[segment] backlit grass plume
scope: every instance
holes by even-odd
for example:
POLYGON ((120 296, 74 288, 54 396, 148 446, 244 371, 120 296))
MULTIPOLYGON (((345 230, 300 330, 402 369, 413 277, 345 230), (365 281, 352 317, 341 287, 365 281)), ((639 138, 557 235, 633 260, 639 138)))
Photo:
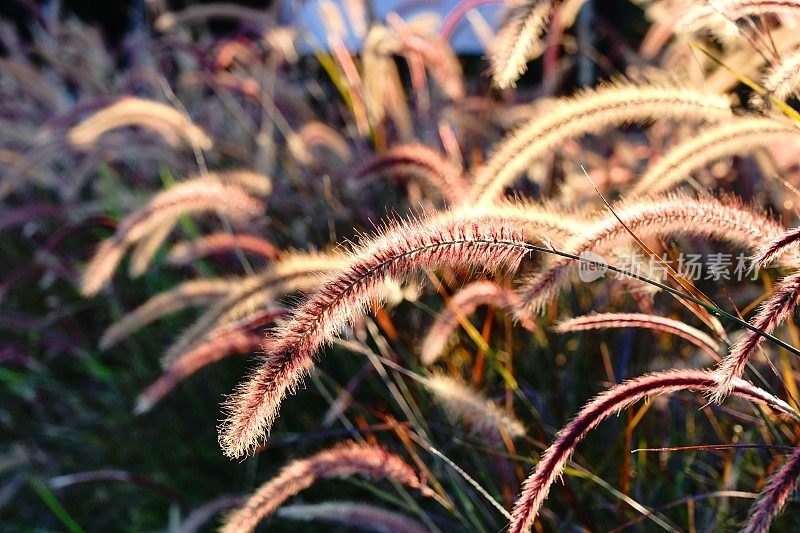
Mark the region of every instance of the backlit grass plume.
MULTIPOLYGON (((606 213, 560 249, 578 255, 588 252, 607 255, 632 241, 628 228, 640 238, 659 237, 679 237, 684 236, 725 241, 746 250, 755 251, 782 234, 786 230, 779 223, 742 204, 737 200, 696 199, 682 194, 671 194, 627 202, 614 209, 624 225, 611 213, 606 213)), ((522 313, 538 312, 542 310, 549 300, 567 280, 575 264, 574 260, 558 258, 548 263, 546 269, 528 279, 519 291, 523 304, 522 313)))
POLYGON ((690 2, 686 14, 676 23, 676 31, 683 32, 694 32, 704 29, 709 29, 723 36, 737 35, 739 30, 736 21, 747 17, 756 17, 766 15, 782 15, 793 17, 800 15, 800 1, 794 0, 715 0, 703 2, 690 2))
POLYGON ((415 471, 400 457, 380 447, 366 444, 346 443, 335 446, 304 459, 295 460, 283 468, 278 475, 260 487, 248 500, 244 505, 227 516, 221 529, 222 533, 239 533, 252 531, 260 521, 275 512, 286 500, 315 483, 318 479, 345 478, 358 475, 375 480, 390 480, 410 488, 418 490, 424 495, 432 496, 433 492, 421 481, 415 471))
MULTIPOLYGON (((442 355, 453 332, 459 325, 460 321, 472 313, 481 305, 490 305, 503 310, 512 311, 519 307, 519 297, 510 289, 503 287, 492 281, 476 281, 466 286, 454 294, 431 326, 422 343, 420 350, 421 362, 426 365, 431 365, 442 355)), ((531 331, 536 329, 535 322, 524 316, 520 321, 521 325, 531 331)))
POLYGON ((132 126, 137 126, 151 130, 159 134, 171 145, 177 146, 181 140, 191 146, 207 149, 212 148, 212 141, 202 129, 194 124, 188 116, 171 106, 155 101, 131 97, 125 97, 117 102, 96 112, 68 132, 69 141, 76 147, 84 149, 91 148, 104 133, 115 129, 132 126))
MULTIPOLYGON (((800 47, 795 49, 783 55, 772 65, 766 70, 761 80, 763 88, 766 90, 767 94, 779 100, 784 101, 792 97, 797 96, 800 89, 800 47)), ((763 97, 754 97, 760 104, 765 102, 763 97)))
POLYGON ((127 216, 120 224, 112 237, 102 243, 86 268, 81 285, 81 292, 86 296, 96 294, 111 277, 127 248, 141 239, 167 225, 172 225, 181 215, 214 212, 239 220, 255 217, 263 212, 264 207, 262 202, 252 197, 241 187, 226 184, 207 179, 196 179, 182 182, 154 196, 148 204, 127 216))
POLYGON ((460 170, 437 151, 427 146, 417 143, 411 143, 392 147, 363 164, 355 173, 356 177, 366 177, 383 174, 399 178, 416 180, 429 185, 451 204, 457 204, 465 197, 467 189, 467 184, 460 170))
POLYGON ((789 121, 757 117, 749 117, 716 124, 698 132, 690 139, 675 146, 659 160, 649 167, 633 189, 634 194, 652 194, 668 190, 687 179, 696 172, 723 158, 743 155, 749 152, 776 144, 789 143, 800 145, 800 127, 789 121))
POLYGON ((239 457, 251 452, 266 435, 278 413, 279 406, 288 391, 293 390, 314 364, 314 355, 371 303, 380 299, 387 281, 405 279, 424 268, 432 269, 444 266, 471 270, 484 269, 513 271, 527 252, 524 238, 513 225, 499 223, 487 224, 466 218, 401 223, 391 226, 354 249, 342 271, 327 279, 320 290, 297 308, 292 317, 269 337, 265 345, 267 354, 260 366, 226 403, 228 416, 220 429, 220 442, 225 454, 231 457, 239 457))
POLYGON ((681 321, 660 316, 640 313, 597 313, 567 319, 560 322, 554 328, 557 332, 562 333, 599 329, 618 328, 634 328, 647 329, 669 333, 688 341, 718 360, 719 343, 703 332, 681 321))
POLYGON ((460 205, 440 216, 443 220, 463 218, 487 223, 507 224, 512 225, 523 232, 528 242, 546 242, 550 241, 559 242, 567 240, 581 233, 588 220, 586 214, 578 209, 566 209, 548 201, 543 202, 514 199, 504 199, 497 202, 475 205, 460 205))
POLYGON ((786 459, 780 469, 771 476, 769 481, 760 494, 752 509, 748 523, 745 529, 745 533, 766 533, 775 517, 782 511, 789 497, 796 488, 800 477, 800 447, 797 447, 786 459))
POLYGON ((491 57, 491 71, 493 84, 500 88, 506 88, 514 85, 516 81, 527 69, 527 63, 538 54, 542 47, 541 37, 546 30, 548 22, 553 11, 553 2, 549 0, 527 0, 517 2, 510 10, 492 44, 491 57))
MULTIPOLYGON (((544 453, 533 471, 523 484, 521 495, 515 503, 509 533, 520 533, 529 531, 554 481, 559 478, 576 447, 589 431, 614 414, 638 401, 653 395, 669 393, 685 390, 712 391, 718 387, 720 378, 715 373, 695 370, 673 370, 648 374, 616 385, 597 396, 584 407, 569 424, 560 430, 552 444, 544 453)), ((769 393, 745 381, 735 379, 731 381, 733 394, 753 402, 766 405, 781 413, 792 414, 792 409, 786 403, 769 393)))
MULTIPOLYGON (((771 333, 777 327, 784 323, 794 312, 800 298, 800 270, 785 277, 777 282, 772 296, 760 305, 756 314, 750 322, 754 327, 766 333, 771 333)), ((711 398, 716 402, 721 402, 730 392, 734 379, 741 376, 748 361, 758 348, 763 340, 762 336, 748 329, 743 335, 731 348, 729 353, 719 365, 717 372, 720 376, 720 383, 711 398)))
MULTIPOLYGON (((800 238, 800 226, 789 229, 785 232, 766 244, 755 253, 752 263, 752 267, 757 269, 766 267, 782 255, 789 252, 789 247, 796 247, 800 238)), ((796 258, 796 253, 788 259, 793 265, 796 258)))
POLYGON ((424 386, 430 391, 434 398, 442 407, 450 418, 455 421, 461 420, 475 433, 489 437, 499 438, 504 434, 511 437, 519 437, 525 434, 525 428, 517 418, 486 398, 479 392, 461 380, 440 373, 436 373, 424 380, 424 386))
POLYGON ((598 88, 585 90, 574 96, 557 100, 547 112, 515 130, 496 146, 485 163, 476 171, 469 198, 476 202, 493 201, 537 159, 555 150, 567 140, 581 137, 588 134, 599 134, 606 130, 628 124, 646 124, 657 120, 714 121, 730 117, 730 98, 724 95, 664 84, 641 85, 628 82, 606 84, 598 88))
POLYGON ((147 271, 158 251, 174 229, 175 222, 167 222, 155 229, 150 233, 134 244, 130 255, 129 266, 129 277, 134 278, 140 277, 147 271))

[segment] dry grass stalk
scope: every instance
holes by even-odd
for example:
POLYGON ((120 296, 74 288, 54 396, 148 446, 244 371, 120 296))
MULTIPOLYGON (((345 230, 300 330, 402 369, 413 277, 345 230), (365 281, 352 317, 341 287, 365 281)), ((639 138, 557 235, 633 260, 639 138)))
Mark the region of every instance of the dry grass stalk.
POLYGON ((368 504, 342 501, 333 501, 317 504, 297 504, 284 507, 278 510, 277 515, 282 518, 306 522, 312 522, 316 521, 329 522, 355 528, 361 531, 366 531, 378 533, 424 533, 431 531, 422 524, 401 514, 368 504))
MULTIPOLYGON (((753 268, 759 269, 767 266, 780 256, 787 252, 787 248, 796 245, 800 237, 800 226, 787 230, 787 231, 770 242, 766 243, 761 249, 756 252, 753 261, 753 268)), ((791 261, 796 260, 792 256, 791 261)))
POLYGON ((221 232, 200 237, 196 240, 177 243, 168 253, 167 260, 170 264, 177 266, 187 265, 201 258, 226 253, 232 253, 238 250, 271 261, 280 258, 280 250, 268 241, 258 236, 245 234, 233 234, 221 232))
MULTIPOLYGON (((750 322, 754 327, 766 333, 771 333, 777 327, 784 323, 794 312, 800 298, 800 270, 785 277, 778 282, 771 297, 760 305, 756 314, 750 322)), ((744 334, 731 348, 729 353, 719 365, 717 372, 720 376, 720 384, 712 396, 713 401, 719 403, 729 394, 734 379, 741 376, 749 359, 755 352, 763 340, 762 336, 748 329, 744 334)))
POLYGON ((81 286, 81 292, 87 296, 97 293, 113 274, 127 247, 166 225, 172 225, 181 215, 208 212, 216 212, 238 220, 256 216, 263 211, 263 204, 249 195, 240 187, 202 179, 195 179, 182 182, 158 194, 144 207, 130 214, 121 222, 113 236, 101 244, 85 271, 81 286))
MULTIPOLYGON (((688 390, 714 391, 719 385, 719 376, 712 372, 693 370, 674 370, 649 374, 616 385, 592 399, 577 415, 573 420, 560 430, 550 447, 545 451, 535 469, 524 482, 521 495, 514 506, 512 522, 508 531, 515 533, 529 531, 554 481, 560 477, 565 466, 574 452, 577 445, 587 434, 601 422, 614 414, 638 401, 653 395, 688 390)), ((768 392, 740 379, 734 379, 732 383, 732 391, 735 395, 756 403, 767 405, 778 412, 786 414, 792 413, 791 407, 768 392)))
POLYGON ((443 408, 451 420, 455 421, 462 420, 474 432, 481 435, 497 439, 505 435, 512 437, 519 437, 525 435, 525 428, 517 418, 503 409, 461 380, 442 374, 437 373, 425 379, 424 386, 432 393, 433 397, 443 408))
POLYGON ((328 278, 320 290, 294 311, 291 319, 277 329, 265 345, 267 355, 263 363, 226 403, 229 416, 220 428, 220 443, 225 454, 231 457, 239 457, 253 450, 266 435, 278 413, 280 403, 313 366, 316 353, 369 305, 382 297, 387 281, 405 279, 424 268, 431 269, 444 266, 471 269, 497 269, 513 271, 527 252, 524 239, 512 224, 487 224, 467 219, 461 220, 407 222, 387 228, 376 236, 368 239, 351 253, 342 271, 328 278))
POLYGON ((800 478, 800 446, 792 452, 778 471, 772 475, 769 481, 760 494, 758 499, 751 510, 751 515, 744 533, 765 533, 769 531, 771 522, 783 509, 789 497, 796 487, 800 478))
POLYGON ((136 126, 152 130, 158 133, 171 145, 177 145, 181 138, 191 146, 207 150, 212 147, 212 141, 203 130, 192 122, 190 118, 180 111, 168 105, 155 101, 131 97, 125 97, 117 102, 96 112, 79 124, 71 128, 68 133, 69 142, 77 148, 88 149, 94 146, 98 139, 106 132, 123 127, 136 126))
MULTIPOLYGON (((628 244, 632 238, 625 226, 640 238, 688 236, 705 239, 715 239, 726 241, 748 250, 757 250, 786 231, 779 223, 749 208, 744 207, 738 200, 730 198, 721 201, 714 199, 697 199, 681 194, 670 194, 623 203, 614 210, 626 226, 612 215, 607 213, 597 221, 587 226, 583 232, 560 248, 564 251, 578 255, 588 252, 602 254, 615 251, 628 244)), ((540 312, 549 300, 566 281, 575 264, 572 259, 554 259, 544 271, 531 277, 521 288, 522 314, 540 312)))
MULTIPOLYGON (((519 299, 514 292, 491 281, 478 281, 470 284, 453 294, 446 307, 437 317, 423 340, 420 350, 421 361, 425 365, 431 365, 441 356, 447 345, 454 330, 458 328, 460 319, 471 314, 481 305, 490 305, 505 310, 512 311, 519 307, 519 299)), ((521 325, 527 329, 532 331, 536 329, 535 323, 527 317, 520 318, 521 325)))
POLYGON ((201 369, 232 354, 248 354, 260 349, 264 336, 253 331, 271 322, 283 315, 285 311, 272 309, 258 312, 244 320, 219 328, 212 333, 207 340, 175 359, 164 373, 158 379, 139 395, 134 413, 141 414, 148 411, 182 381, 201 369))
POLYGON ((490 54, 492 79, 495 86, 499 88, 513 87, 516 81, 527 69, 527 63, 540 54, 543 48, 541 37, 545 32, 553 10, 553 2, 549 0, 528 0, 517 2, 510 10, 494 40, 490 54))
POLYGON ((555 326, 555 330, 560 333, 611 328, 640 328, 666 332, 677 336, 690 342, 718 360, 719 343, 703 332, 681 321, 660 316, 637 313, 599 313, 589 315, 574 317, 560 322, 555 326))
POLYGON ((670 189, 698 171, 714 162, 724 158, 743 154, 776 144, 800 142, 800 128, 792 122, 768 118, 750 117, 742 118, 712 126, 699 132, 690 139, 675 146, 659 160, 650 166, 633 188, 634 194, 653 194, 670 189))
POLYGON ((433 492, 421 481, 414 470, 401 458, 380 447, 366 444, 346 443, 330 448, 305 459, 296 460, 285 466, 277 476, 260 487, 243 506, 227 516, 221 529, 222 533, 239 533, 252 531, 260 521, 275 512, 286 500, 315 483, 318 479, 345 478, 357 475, 376 480, 387 479, 416 490, 427 496, 432 496, 433 492))
POLYGON ((144 326, 164 316, 192 306, 205 306, 230 293, 242 281, 234 279, 199 279, 184 282, 169 290, 156 295, 112 325, 105 331, 99 343, 100 350, 104 350, 109 348, 144 326))
POLYGON ((573 139, 589 134, 598 134, 608 129, 628 124, 648 123, 660 119, 710 121, 720 120, 730 116, 730 100, 728 96, 662 84, 640 85, 626 82, 608 84, 596 89, 585 90, 572 97, 559 99, 547 113, 530 121, 517 129, 497 145, 488 159, 477 171, 469 198, 476 202, 494 201, 520 175, 527 170, 532 162, 556 149, 568 139, 573 139))

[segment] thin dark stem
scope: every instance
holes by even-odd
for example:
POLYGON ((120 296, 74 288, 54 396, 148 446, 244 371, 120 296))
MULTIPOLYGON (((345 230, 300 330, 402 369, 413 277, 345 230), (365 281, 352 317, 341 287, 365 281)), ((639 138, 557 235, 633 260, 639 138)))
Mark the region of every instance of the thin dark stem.
MULTIPOLYGON (((734 315, 715 306, 707 303, 667 285, 642 275, 627 271, 604 262, 590 259, 552 248, 547 248, 526 243, 522 246, 528 250, 556 255, 594 266, 607 268, 609 270, 652 285, 681 298, 685 299, 701 306, 718 317, 727 319, 751 331, 790 352, 794 355, 800 357, 800 349, 799 349, 776 337, 759 329, 746 321, 741 319, 734 315)), ((521 244, 511 241, 494 241, 499 243, 519 245, 521 244)))
POLYGON ((794 446, 778 445, 752 444, 720 444, 718 445, 698 445, 673 447, 651 448, 639 448, 631 450, 631 453, 644 452, 656 452, 691 451, 714 450, 737 449, 768 449, 795 450, 794 446))

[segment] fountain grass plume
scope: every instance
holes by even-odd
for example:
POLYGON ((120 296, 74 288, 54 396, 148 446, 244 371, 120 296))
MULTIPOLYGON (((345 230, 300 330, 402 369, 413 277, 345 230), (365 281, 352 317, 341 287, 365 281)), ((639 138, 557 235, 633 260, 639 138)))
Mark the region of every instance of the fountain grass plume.
POLYGON ((264 484, 252 494, 244 505, 226 516, 221 533, 239 533, 252 531, 261 520, 275 512, 286 500, 315 483, 318 479, 345 478, 358 475, 375 480, 386 479, 419 491, 426 496, 434 496, 433 491, 424 484, 413 469, 400 457, 378 446, 353 443, 344 443, 322 451, 310 457, 293 461, 283 468, 277 476, 264 484))
MULTIPOLYGON (((761 304, 750 323, 759 330, 770 334, 777 327, 785 322, 794 312, 800 299, 800 270, 785 277, 777 282, 773 294, 761 304)), ((720 377, 720 383, 717 389, 712 393, 712 400, 719 403, 730 393, 735 379, 741 376, 748 361, 758 348, 764 337, 748 329, 733 345, 728 354, 720 363, 717 370, 720 377)))
POLYGON ((779 470, 772 475, 753 506, 748 523, 743 532, 747 533, 766 533, 775 517, 782 511, 789 497, 796 487, 800 478, 800 447, 797 447, 787 458, 779 470))
MULTIPOLYGON (((631 241, 630 230, 641 239, 656 237, 678 237, 683 236, 726 241, 746 250, 755 251, 784 233, 786 229, 776 221, 751 208, 746 207, 736 198, 725 198, 721 200, 706 198, 697 199, 684 194, 670 194, 627 201, 614 208, 619 219, 612 214, 604 213, 561 249, 578 256, 590 252, 603 255, 614 252, 631 241)), ((557 291, 567 280, 575 264, 572 259, 559 258, 549 262, 544 270, 531 276, 520 289, 522 306, 519 312, 523 315, 540 312, 557 291)))
POLYGON ((225 454, 231 457, 240 457, 251 452, 266 435, 278 414, 279 405, 287 393, 295 388, 314 364, 314 356, 344 327, 349 324, 372 303, 381 298, 388 280, 404 280, 423 269, 432 269, 445 266, 470 270, 498 270, 513 271, 529 251, 524 239, 513 224, 485 223, 468 219, 434 219, 430 221, 408 221, 387 227, 352 251, 344 268, 324 282, 321 289, 296 309, 292 317, 269 337, 265 345, 266 355, 261 365, 224 405, 228 414, 220 429, 220 443, 225 454))
POLYGON ((719 343, 705 333, 680 321, 661 316, 638 313, 598 313, 588 315, 569 318, 558 323, 554 328, 559 333, 611 328, 632 328, 649 329, 673 334, 690 342, 710 355, 716 360, 720 360, 718 354, 720 347, 719 343))
POLYGON ((531 120, 514 131, 496 146, 484 164, 476 171, 469 197, 475 203, 495 201, 512 182, 529 168, 531 163, 556 149, 566 141, 590 134, 599 134, 609 129, 629 124, 645 124, 658 120, 670 120, 712 122, 730 117, 730 96, 662 83, 638 84, 627 82, 617 82, 582 91, 573 96, 557 100, 546 113, 531 120))

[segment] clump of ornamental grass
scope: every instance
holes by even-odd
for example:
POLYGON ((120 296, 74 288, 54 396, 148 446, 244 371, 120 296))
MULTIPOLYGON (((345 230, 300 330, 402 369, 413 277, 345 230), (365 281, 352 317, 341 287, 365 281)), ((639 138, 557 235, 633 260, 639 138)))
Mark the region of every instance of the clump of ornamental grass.
MULTIPOLYGON (((557 254, 599 253, 613 264, 635 240, 721 241, 756 255, 755 264, 796 268, 799 232, 732 198, 659 194, 724 158, 754 153, 761 167, 734 164, 726 186, 759 203, 765 195, 759 178, 782 173, 788 189, 796 179, 789 143, 797 138, 796 124, 772 116, 732 115, 734 87, 769 62, 762 83, 776 106, 797 93, 797 36, 791 32, 795 1, 652 2, 660 28, 643 45, 649 64, 673 64, 650 79, 703 79, 702 89, 663 81, 609 83, 572 93, 566 70, 575 58, 578 78, 594 77, 593 67, 577 57, 605 53, 605 41, 624 41, 601 24, 561 39, 586 0, 516 1, 489 51, 491 82, 498 88, 512 88, 528 63, 548 47, 543 83, 517 97, 507 90, 478 94, 447 41, 460 17, 486 42, 489 27, 475 8, 485 1, 461 2, 438 31, 432 18, 372 20, 363 0, 325 1, 318 3, 328 49, 314 54, 321 68, 308 77, 310 31, 276 25, 276 12, 218 3, 167 13, 160 2, 147 3, 158 32, 138 32, 120 46, 120 56, 105 52, 98 37, 49 16, 40 19, 31 44, 0 23, 0 46, 11 59, 0 59, 0 93, 9 103, 0 122, 0 194, 9 197, 0 228, 21 230, 1 243, 12 258, 21 246, 37 249, 31 268, 19 267, 2 279, 0 327, 22 331, 11 347, 0 349, 0 362, 32 371, 18 387, 15 368, 5 373, 25 424, 43 420, 21 448, 48 456, 48 468, 63 467, 51 448, 54 418, 46 408, 59 365, 40 365, 38 355, 78 354, 91 364, 92 378, 71 391, 96 391, 107 373, 79 344, 81 319, 56 291, 40 304, 17 287, 49 289, 74 278, 68 237, 95 225, 114 226, 108 211, 128 212, 88 264, 81 291, 95 295, 109 281, 128 251, 131 278, 144 273, 185 216, 219 214, 169 250, 167 262, 202 277, 157 294, 107 329, 99 344, 108 349, 155 320, 191 307, 203 313, 190 327, 169 339, 160 376, 140 394, 134 412, 144 414, 188 378, 228 356, 258 352, 254 372, 226 402, 219 440, 226 457, 241 457, 261 450, 286 395, 301 385, 325 347, 342 334, 358 365, 310 374, 318 391, 344 426, 309 432, 317 418, 311 394, 292 418, 293 432, 272 440, 268 462, 289 443, 306 443, 346 431, 380 443, 390 431, 401 440, 417 468, 377 445, 344 444, 292 462, 247 498, 225 495, 197 508, 180 524, 189 531, 229 507, 223 531, 249 531, 270 516, 392 531, 421 531, 443 527, 498 529, 494 511, 511 520, 510 531, 528 531, 582 439, 603 420, 643 398, 684 390, 699 390, 719 400, 730 394, 767 406, 779 414, 799 416, 782 400, 740 378, 765 332, 773 332, 793 314, 800 296, 800 273, 785 274, 754 314, 747 331, 715 370, 673 370, 632 378, 595 397, 559 432, 525 481, 511 516, 495 496, 511 503, 524 475, 517 460, 547 429, 537 422, 551 420, 596 377, 548 367, 548 345, 541 329, 567 311, 551 307, 545 319, 536 315, 567 282, 575 262, 557 254), (415 517, 365 503, 328 501, 279 509, 284 502, 321 479, 354 477, 390 481, 447 504, 432 520, 404 490, 402 509, 418 511, 415 517), (394 207, 363 201, 363 180, 382 175, 410 181, 427 213, 420 218, 391 223, 346 251, 304 252, 279 249, 275 242, 306 250, 325 250, 364 231, 342 219, 347 212, 369 221, 394 207), (613 212, 599 211, 596 195, 567 195, 578 165, 584 165, 603 193, 622 195, 613 212), (459 324, 475 335, 469 316, 482 304, 490 307, 476 354, 466 342, 455 358, 444 352, 459 324), (706 57, 677 40, 667 44, 675 27, 682 32, 709 28, 730 37, 706 57), (401 284, 435 273, 445 301, 435 310, 422 290, 402 290, 403 307, 392 308, 401 284), (435 478, 413 446, 431 450, 438 439, 455 461, 435 452, 462 476, 435 478), (154 193, 142 207, 140 199, 159 176, 165 184, 211 164, 240 170, 204 173, 154 193), (503 192, 527 172, 535 183, 535 199, 505 199, 503 192), (469 430, 462 440, 449 434, 452 426, 426 419, 434 404, 469 430), (273 184, 263 171, 275 176, 276 193, 264 236, 245 224, 262 215, 273 184), (200 261, 221 253, 242 259, 248 276, 226 278, 229 261, 200 261), (406 367, 418 345, 423 364, 437 363, 436 373, 423 377, 406 367), (527 121, 491 148, 489 138, 520 115, 527 121), (509 279, 533 250, 548 253, 528 261, 522 286, 509 279), (207 24, 221 18, 237 29, 222 39, 207 24), (417 338, 422 312, 437 316, 426 338, 417 338), (41 233, 46 215, 66 224, 52 236, 41 233), (505 406, 492 386, 500 375, 505 385, 505 406), (696 56, 692 73, 677 64, 694 52, 696 56), (353 35, 364 42, 359 56, 348 48, 353 35), (504 331, 495 330, 496 309, 505 314, 504 331), (347 181, 347 187, 330 187, 329 175, 347 181), (69 200, 56 210, 50 203, 50 195, 69 200), (507 351, 491 346, 504 333, 507 351), (687 10, 681 22, 671 14, 674 7, 687 10), (495 508, 470 497, 474 489, 495 508)), ((720 342, 672 316, 675 311, 633 291, 641 313, 613 312, 568 317, 554 326, 560 333, 627 327, 675 335, 718 360, 720 342)), ((783 508, 800 474, 800 454, 793 449, 752 506, 747 531, 764 531, 783 508)), ((78 441, 94 452, 83 433, 83 403, 65 395, 57 413, 75 414, 80 439, 58 427, 56 450, 78 441)), ((185 509, 183 497, 129 468, 102 479, 140 483, 171 499, 170 509, 185 509)), ((745 426, 767 421, 765 440, 792 432, 774 416, 748 418, 733 410, 718 411, 745 426)), ((725 469, 759 476, 758 469, 733 453, 725 469)), ((578 289, 568 303, 573 312, 599 293, 578 289)), ((772 189, 770 199, 788 221, 793 205, 772 189)), ((581 522, 594 519, 593 509, 575 492, 581 522)), ((164 278, 150 276, 140 285, 162 291, 164 278)), ((158 426, 164 449, 183 450, 158 426)), ((132 390, 124 375, 114 375, 114 390, 132 390)), ((14 477, 0 492, 13 499, 19 483, 14 477)), ((734 302, 753 288, 728 285, 734 302)), ((627 361, 626 376, 653 362, 627 361)), ((792 395, 791 364, 780 369, 792 395)), ((731 426, 713 419, 714 430, 722 436, 731 426)), ((111 407, 99 419, 116 427, 111 407)), ((64 489, 62 476, 51 479, 49 489, 64 489)), ((72 525, 69 513, 55 512, 66 528, 72 525)), ((641 442, 652 439, 652 430, 641 425, 641 442)), ((243 482, 214 476, 215 486, 243 482)), ((642 488, 626 485, 618 494, 637 494, 642 488)), ((95 460, 112 463, 122 456, 103 455, 95 460)), ((629 64, 632 50, 613 57, 629 64)), ((614 503, 592 494, 607 511, 614 503)), ((90 472, 70 479, 101 480, 90 472)), ((139 342, 128 342, 133 360, 139 342)))
POLYGON ((221 531, 225 533, 238 533, 252 531, 260 521, 272 514, 288 499, 312 485, 319 479, 344 478, 355 476, 360 476, 375 480, 389 480, 418 491, 429 497, 435 494, 418 476, 416 472, 400 457, 378 446, 353 443, 345 443, 327 449, 307 458, 295 460, 284 467, 277 476, 264 484, 251 495, 243 506, 232 512, 226 517, 221 531))

